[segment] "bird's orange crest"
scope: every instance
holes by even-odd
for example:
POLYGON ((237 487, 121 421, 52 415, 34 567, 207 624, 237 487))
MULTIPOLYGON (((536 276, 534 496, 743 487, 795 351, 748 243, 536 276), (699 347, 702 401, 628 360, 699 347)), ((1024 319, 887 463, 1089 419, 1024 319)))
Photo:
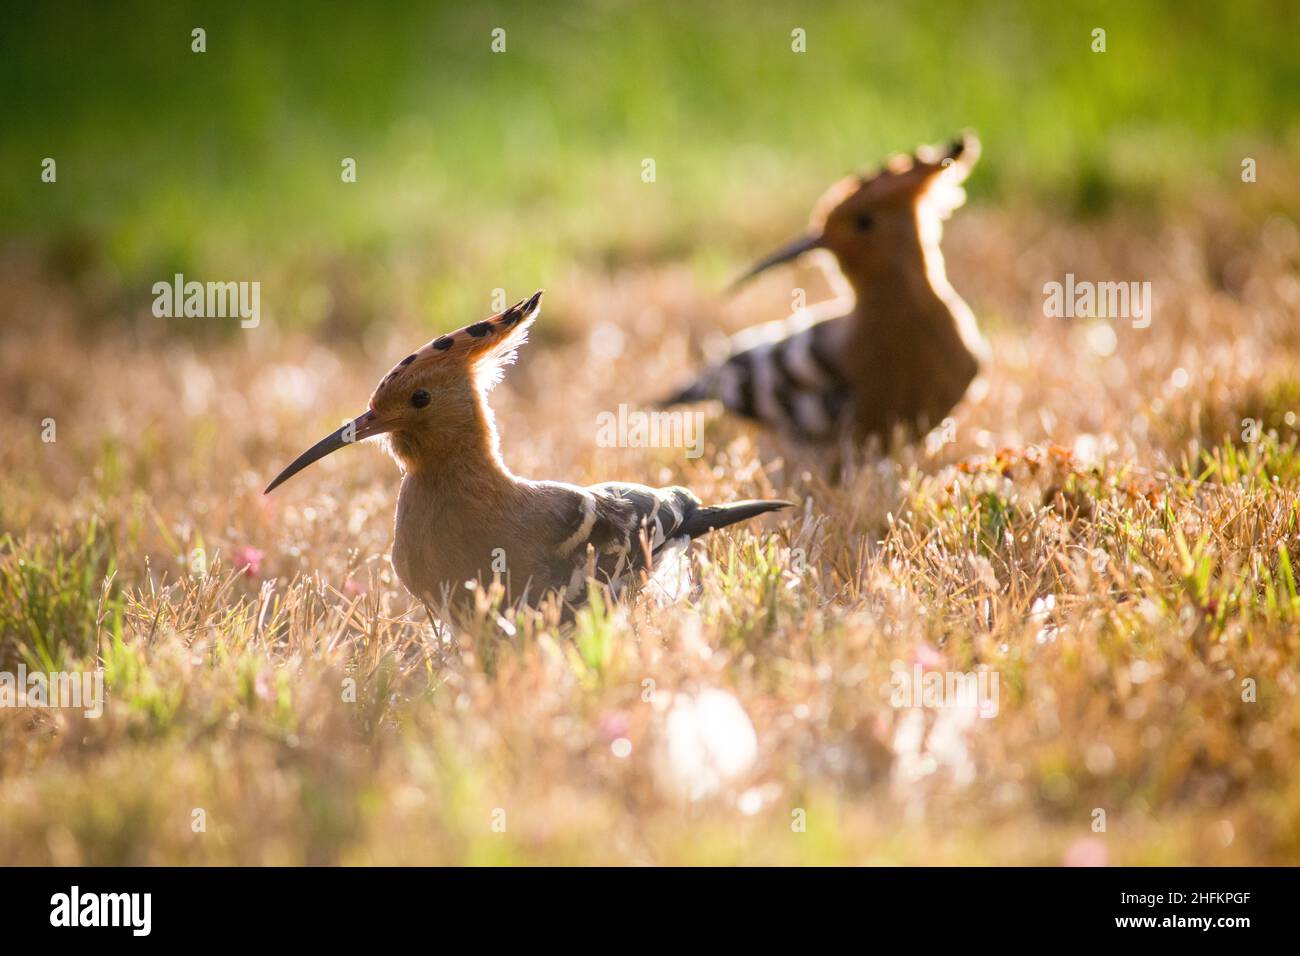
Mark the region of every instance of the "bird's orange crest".
POLYGON ((922 146, 912 153, 896 155, 871 175, 851 175, 834 184, 816 203, 806 233, 763 258, 734 284, 738 285, 767 270, 817 249, 832 251, 849 281, 895 281, 897 276, 924 272, 925 263, 917 246, 937 247, 942 222, 966 199, 960 184, 967 178, 979 157, 980 145, 974 134, 966 131, 946 147, 922 146))
POLYGON ((924 202, 943 219, 966 200, 961 185, 970 174, 980 156, 980 142, 972 132, 965 132, 947 146, 920 146, 912 154, 898 154, 888 159, 880 169, 870 174, 850 176, 831 187, 819 201, 813 215, 813 222, 824 225, 838 211, 860 211, 892 205, 912 206, 924 202))
POLYGON ((526 340, 527 329, 538 315, 542 291, 500 313, 436 338, 400 361, 380 382, 372 394, 366 411, 303 453, 268 486, 268 492, 310 464, 347 445, 364 439, 383 436, 390 450, 408 470, 434 459, 453 460, 475 448, 496 457, 496 433, 484 393, 500 380, 503 367, 513 361, 516 348, 526 340))
POLYGON ((412 382, 429 377, 436 380, 444 375, 458 377, 468 371, 480 387, 489 388, 500 381, 503 367, 513 362, 517 348, 527 340, 527 331, 539 313, 543 291, 539 290, 530 297, 493 316, 435 338, 397 363, 380 382, 372 396, 371 406, 388 391, 402 388, 412 382))

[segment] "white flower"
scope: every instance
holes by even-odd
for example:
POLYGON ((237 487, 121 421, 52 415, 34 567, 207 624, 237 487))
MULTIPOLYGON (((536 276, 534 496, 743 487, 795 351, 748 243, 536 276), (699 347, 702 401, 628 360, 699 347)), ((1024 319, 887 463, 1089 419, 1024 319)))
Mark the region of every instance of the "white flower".
POLYGON ((716 794, 726 785, 738 779, 754 765, 758 754, 757 737, 751 721, 741 705, 732 694, 716 689, 706 689, 694 695, 684 693, 674 694, 664 718, 661 744, 657 752, 656 773, 660 784, 667 791, 685 800, 696 801, 716 794))

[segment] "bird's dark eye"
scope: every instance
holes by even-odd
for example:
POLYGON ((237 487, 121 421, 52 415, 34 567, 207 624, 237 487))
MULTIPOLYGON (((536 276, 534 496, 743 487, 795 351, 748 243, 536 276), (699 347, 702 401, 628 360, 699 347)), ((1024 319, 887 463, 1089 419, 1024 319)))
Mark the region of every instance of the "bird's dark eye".
POLYGON ((422 408, 427 406, 431 400, 431 394, 426 390, 420 389, 411 394, 411 404, 416 408, 422 408))
POLYGON ((855 218, 855 226, 860 231, 867 231, 873 226, 873 217, 867 214, 861 214, 855 218))

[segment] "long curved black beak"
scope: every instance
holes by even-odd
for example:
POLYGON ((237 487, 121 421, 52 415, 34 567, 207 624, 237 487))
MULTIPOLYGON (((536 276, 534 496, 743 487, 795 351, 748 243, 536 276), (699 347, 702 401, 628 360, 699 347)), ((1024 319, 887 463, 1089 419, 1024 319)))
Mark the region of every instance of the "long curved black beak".
POLYGON ((760 260, 747 272, 729 285, 728 292, 732 292, 759 274, 774 266, 791 261, 807 252, 821 247, 822 236, 815 234, 808 234, 798 238, 760 260))
POLYGON ((268 494, 291 477, 311 464, 340 449, 361 440, 387 431, 388 427, 378 420, 373 411, 368 411, 340 428, 305 451, 279 474, 265 489, 264 494, 268 494))

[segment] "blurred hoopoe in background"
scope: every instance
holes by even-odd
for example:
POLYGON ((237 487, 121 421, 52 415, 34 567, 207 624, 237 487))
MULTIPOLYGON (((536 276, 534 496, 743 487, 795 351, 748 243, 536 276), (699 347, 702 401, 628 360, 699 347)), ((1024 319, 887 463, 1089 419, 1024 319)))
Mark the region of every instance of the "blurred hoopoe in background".
POLYGON ((875 175, 847 177, 831 188, 815 206, 808 233, 757 263, 737 284, 814 249, 831 251, 853 295, 852 304, 839 299, 801 310, 791 317, 750 328, 731 338, 729 356, 663 405, 715 399, 732 411, 811 442, 830 441, 845 433, 861 439, 876 435, 887 441, 897 425, 914 434, 937 426, 962 397, 975 376, 986 347, 969 308, 948 282, 939 246, 943 221, 966 199, 961 185, 979 157, 979 141, 969 132, 946 148, 920 147, 914 154, 895 156, 875 175))
POLYGON ((539 312, 541 291, 497 315, 437 338, 402 360, 382 379, 369 400, 369 410, 305 452, 268 485, 267 493, 313 462, 352 442, 382 434, 403 472, 396 512, 392 563, 404 587, 433 610, 471 603, 466 582, 491 583, 496 574, 505 586, 507 603, 540 604, 548 594, 557 594, 567 606, 582 602, 589 577, 618 590, 627 581, 653 571, 657 559, 680 550, 696 536, 791 504, 784 501, 746 501, 706 507, 690 490, 611 482, 585 487, 551 481, 533 481, 512 475, 500 457, 497 430, 486 394, 500 379, 539 312))

